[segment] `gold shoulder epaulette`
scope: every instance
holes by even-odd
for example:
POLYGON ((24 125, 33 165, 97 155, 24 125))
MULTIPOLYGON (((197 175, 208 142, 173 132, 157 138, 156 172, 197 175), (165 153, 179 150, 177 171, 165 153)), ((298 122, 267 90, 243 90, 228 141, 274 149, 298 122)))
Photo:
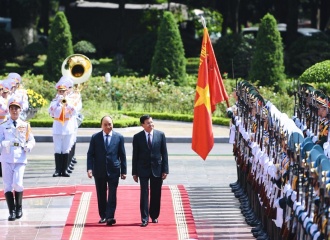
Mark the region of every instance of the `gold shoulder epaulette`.
POLYGON ((1 125, 7 122, 8 120, 7 118, 7 120, 1 123, 0 124, 1 125))

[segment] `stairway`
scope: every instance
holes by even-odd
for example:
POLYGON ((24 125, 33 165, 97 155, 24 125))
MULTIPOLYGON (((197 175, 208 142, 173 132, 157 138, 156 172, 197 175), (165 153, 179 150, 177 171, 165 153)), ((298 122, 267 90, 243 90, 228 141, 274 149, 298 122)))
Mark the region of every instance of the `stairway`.
POLYGON ((186 187, 188 194, 199 240, 232 239, 243 239, 241 240, 255 239, 251 232, 251 227, 245 223, 244 217, 241 213, 239 208, 240 204, 231 191, 231 188, 227 187, 186 187))

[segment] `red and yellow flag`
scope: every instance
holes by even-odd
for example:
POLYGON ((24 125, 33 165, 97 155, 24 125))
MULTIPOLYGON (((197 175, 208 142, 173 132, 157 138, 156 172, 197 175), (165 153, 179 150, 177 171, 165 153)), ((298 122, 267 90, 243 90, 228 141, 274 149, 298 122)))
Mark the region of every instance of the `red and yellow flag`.
POLYGON ((216 104, 226 100, 228 107, 228 98, 218 66, 207 28, 205 26, 200 57, 200 61, 194 106, 193 132, 192 139, 192 149, 201 157, 205 160, 214 145, 214 141, 212 125, 212 114, 216 108, 216 104))

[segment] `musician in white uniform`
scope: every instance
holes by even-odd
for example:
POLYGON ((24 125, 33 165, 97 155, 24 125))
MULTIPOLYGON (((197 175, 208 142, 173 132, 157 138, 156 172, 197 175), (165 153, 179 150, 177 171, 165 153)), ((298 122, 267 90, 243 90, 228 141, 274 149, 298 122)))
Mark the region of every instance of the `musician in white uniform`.
POLYGON ((29 123, 24 121, 19 118, 22 106, 22 103, 15 97, 8 100, 8 105, 10 116, 7 121, 3 122, 0 126, 0 133, 1 151, 0 160, 2 164, 3 185, 5 196, 10 214, 8 218, 9 221, 13 221, 22 217, 22 202, 24 186, 23 185, 23 177, 27 161, 26 153, 31 151, 35 144, 35 140, 30 127, 29 123))
POLYGON ((48 110, 50 115, 54 119, 53 124, 52 130, 53 134, 54 150, 55 154, 55 171, 53 177, 63 176, 64 177, 70 177, 69 173, 67 172, 67 168, 72 160, 68 158, 71 147, 72 134, 74 134, 75 130, 75 123, 76 119, 74 117, 76 113, 75 107, 67 96, 67 92, 70 84, 72 80, 68 77, 62 76, 58 83, 56 84, 57 94, 56 98, 53 99, 48 110))
POLYGON ((71 103, 75 106, 76 113, 74 117, 76 119, 75 124, 75 130, 71 140, 71 146, 70 155, 69 153, 71 163, 68 168, 68 172, 70 173, 74 169, 73 166, 73 165, 77 163, 75 156, 75 151, 77 136, 77 132, 79 127, 82 120, 82 116, 80 113, 80 112, 82 108, 82 101, 80 91, 73 88, 73 81, 69 87, 68 94, 68 96, 67 97, 71 103))

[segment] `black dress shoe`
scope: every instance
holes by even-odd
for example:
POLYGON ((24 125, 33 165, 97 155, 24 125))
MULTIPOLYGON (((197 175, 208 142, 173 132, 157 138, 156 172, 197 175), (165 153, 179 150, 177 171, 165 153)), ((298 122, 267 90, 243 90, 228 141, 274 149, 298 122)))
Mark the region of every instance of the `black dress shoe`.
POLYGON ((255 239, 259 240, 269 240, 270 239, 266 233, 265 235, 259 236, 255 239))
POLYGON ((152 223, 158 223, 158 219, 156 218, 157 219, 152 219, 152 223))
POLYGON ((257 232, 261 230, 263 230, 263 226, 261 225, 258 226, 251 229, 252 234, 253 232, 257 232))
POLYGON ((261 223, 261 222, 257 220, 254 221, 248 222, 247 223, 247 224, 253 227, 255 227, 262 224, 261 223))
POLYGON ((146 227, 148 224, 148 222, 147 221, 143 221, 140 226, 142 227, 146 227))
POLYGON ((230 183, 229 186, 232 187, 239 186, 239 182, 237 181, 233 183, 230 183))
POLYGON ((106 222, 106 218, 101 218, 99 221, 100 225, 102 223, 105 223, 106 222))
POLYGON ((113 218, 109 218, 111 219, 107 219, 107 224, 105 225, 112 226, 114 224, 116 224, 116 220, 113 218))
POLYGON ((263 230, 261 230, 257 232, 253 232, 253 235, 256 239, 258 236, 262 236, 266 234, 263 230))
POLYGON ((233 192, 240 191, 243 189, 239 186, 234 187, 230 188, 233 189, 231 191, 233 192))
POLYGON ((61 176, 64 177, 70 177, 70 176, 67 171, 63 171, 65 172, 62 172, 61 176))

